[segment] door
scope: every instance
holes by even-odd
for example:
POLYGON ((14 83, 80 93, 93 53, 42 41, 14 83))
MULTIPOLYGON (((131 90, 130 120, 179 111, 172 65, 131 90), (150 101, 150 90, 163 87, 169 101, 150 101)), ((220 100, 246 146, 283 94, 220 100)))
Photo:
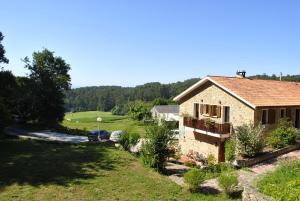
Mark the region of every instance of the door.
POLYGON ((300 109, 296 109, 295 123, 295 127, 298 128, 300 128, 300 109))

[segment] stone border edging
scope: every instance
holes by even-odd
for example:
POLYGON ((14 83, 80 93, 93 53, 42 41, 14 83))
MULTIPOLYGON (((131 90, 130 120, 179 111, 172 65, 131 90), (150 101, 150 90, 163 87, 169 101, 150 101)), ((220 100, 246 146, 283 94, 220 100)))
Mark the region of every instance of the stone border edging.
POLYGON ((254 158, 248 159, 244 159, 236 160, 235 163, 238 167, 246 167, 254 165, 267 160, 274 158, 279 156, 290 152, 295 150, 300 149, 300 143, 296 143, 298 144, 293 145, 268 153, 265 154, 254 158))

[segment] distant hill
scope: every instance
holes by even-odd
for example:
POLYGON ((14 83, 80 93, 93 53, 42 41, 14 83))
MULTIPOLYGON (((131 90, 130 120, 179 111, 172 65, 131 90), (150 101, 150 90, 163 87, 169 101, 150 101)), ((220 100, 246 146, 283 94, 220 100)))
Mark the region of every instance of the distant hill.
MULTIPOLYGON (((250 79, 256 79, 271 80, 280 80, 280 77, 274 74, 273 75, 261 74, 263 75, 259 75, 249 76, 250 79)), ((283 77, 282 75, 282 80, 285 81, 289 81, 300 82, 300 75, 284 75, 283 77)))
POLYGON ((199 78, 194 78, 179 82, 167 84, 162 84, 158 82, 148 83, 134 87, 108 86, 103 86, 83 87, 70 90, 66 93, 65 106, 68 111, 81 111, 96 110, 109 111, 116 105, 123 105, 129 101, 141 100, 144 101, 153 101, 154 99, 159 97, 167 99, 171 99, 201 79, 199 78))
MULTIPOLYGON (((163 84, 156 82, 148 83, 134 87, 108 86, 98 86, 77 88, 71 90, 66 93, 65 106, 68 111, 81 111, 96 110, 109 111, 116 105, 123 105, 130 101, 140 100, 145 101, 152 101, 156 98, 161 97, 159 98, 171 99, 201 79, 199 78, 194 78, 179 82, 167 84, 163 84)), ((279 76, 263 74, 261 75, 255 75, 247 77, 253 79, 278 80, 280 79, 279 76)), ((300 82, 300 75, 286 75, 282 76, 282 80, 287 81, 293 81, 300 82)))

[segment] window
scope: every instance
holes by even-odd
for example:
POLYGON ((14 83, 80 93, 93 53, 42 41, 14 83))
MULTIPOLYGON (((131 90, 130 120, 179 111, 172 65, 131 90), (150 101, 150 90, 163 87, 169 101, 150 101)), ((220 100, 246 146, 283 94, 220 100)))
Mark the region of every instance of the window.
POLYGON ((224 112, 223 119, 224 123, 229 123, 230 121, 230 107, 226 106, 224 106, 224 112))
POLYGON ((204 114, 209 114, 209 105, 205 104, 204 107, 204 114))
POLYGON ((286 109, 280 109, 280 118, 285 118, 286 116, 286 109))
POLYGON ((199 105, 200 104, 196 103, 194 105, 194 116, 197 120, 199 117, 199 105))
POLYGON ((268 110, 262 110, 262 120, 261 121, 263 125, 264 125, 268 123, 268 110))
POLYGON ((211 108, 211 112, 212 110, 211 116, 217 116, 217 105, 212 105, 211 108))

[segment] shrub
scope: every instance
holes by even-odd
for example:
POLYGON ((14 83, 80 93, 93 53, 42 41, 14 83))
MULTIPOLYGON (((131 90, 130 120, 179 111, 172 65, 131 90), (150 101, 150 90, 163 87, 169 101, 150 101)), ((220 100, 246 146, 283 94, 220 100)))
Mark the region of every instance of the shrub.
POLYGON ((271 135, 268 139, 268 144, 269 144, 274 148, 282 148, 296 143, 296 140, 299 135, 299 131, 295 128, 293 126, 292 122, 288 120, 285 118, 281 119, 280 119, 277 127, 271 134, 271 135))
POLYGON ((190 191, 193 192, 197 191, 197 190, 201 184, 205 181, 205 172, 204 172, 199 169, 192 169, 185 173, 184 176, 184 180, 185 182, 188 186, 190 191))
POLYGON ((123 149, 127 151, 130 150, 130 147, 136 145, 139 139, 140 139, 140 135, 136 133, 129 133, 125 132, 122 136, 121 134, 120 137, 118 141, 119 143, 123 148, 123 149))
POLYGON ((159 126, 160 125, 152 125, 146 128, 146 139, 142 146, 141 152, 141 156, 142 160, 145 165, 156 169, 159 171, 163 171, 164 169, 167 158, 172 156, 172 152, 170 148, 173 142, 172 140, 173 138, 173 134, 167 126, 163 125, 159 126))
POLYGON ((184 164, 185 166, 192 167, 196 167, 197 165, 195 161, 189 160, 187 161, 185 161, 184 164))
POLYGON ((250 157, 252 157, 256 155, 260 152, 261 152, 265 145, 265 143, 263 135, 263 129, 262 125, 255 126, 252 124, 245 124, 236 128, 236 144, 238 152, 243 156, 250 157))
POLYGON ((228 197, 232 197, 231 196, 233 193, 238 184, 238 177, 236 172, 234 171, 224 171, 226 172, 222 172, 218 179, 219 184, 224 191, 228 197))
POLYGON ((115 105, 117 106, 113 107, 112 111, 111 109, 112 115, 123 115, 127 114, 128 110, 126 106, 127 105, 115 105))
POLYGON ((129 102, 127 106, 128 108, 128 114, 132 119, 140 121, 144 119, 147 119, 151 117, 151 111, 150 113, 151 104, 148 104, 144 102, 140 101, 136 101, 132 102, 129 102))
POLYGON ((216 159, 214 155, 210 153, 209 155, 208 153, 207 160, 208 166, 212 166, 217 164, 217 163, 216 159))
POLYGON ((137 133, 130 133, 129 136, 129 145, 132 146, 136 145, 139 139, 140 139, 140 135, 137 133))
POLYGON ((229 138, 231 139, 226 140, 225 145, 225 157, 226 161, 232 162, 230 161, 233 161, 235 159, 236 145, 235 140, 233 138, 229 138))
POLYGON ((120 135, 118 142, 122 147, 124 150, 128 151, 130 148, 130 138, 129 133, 125 132, 127 133, 125 133, 122 135, 120 135))

